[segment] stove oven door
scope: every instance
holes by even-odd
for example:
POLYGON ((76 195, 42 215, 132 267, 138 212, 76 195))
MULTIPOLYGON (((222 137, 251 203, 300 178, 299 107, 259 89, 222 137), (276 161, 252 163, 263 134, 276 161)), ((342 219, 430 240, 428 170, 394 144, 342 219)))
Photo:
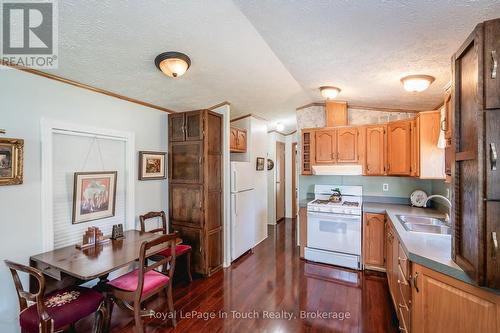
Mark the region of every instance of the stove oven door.
POLYGON ((348 254, 361 255, 361 216, 357 215, 349 215, 315 212, 308 212, 307 219, 307 247, 323 250, 339 252, 348 254))

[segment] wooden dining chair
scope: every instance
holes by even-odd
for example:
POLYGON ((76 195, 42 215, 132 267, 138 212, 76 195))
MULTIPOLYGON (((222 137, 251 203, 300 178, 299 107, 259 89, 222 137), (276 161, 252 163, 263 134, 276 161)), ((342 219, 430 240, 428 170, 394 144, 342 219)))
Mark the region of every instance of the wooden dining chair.
POLYGON ((13 278, 18 297, 20 308, 20 312, 19 319, 22 333, 44 333, 61 332, 69 328, 73 329, 76 322, 91 314, 96 314, 93 332, 99 333, 103 332, 105 320, 107 316, 107 312, 104 302, 104 296, 95 290, 78 286, 73 286, 63 289, 55 291, 45 295, 45 278, 42 272, 37 269, 5 260, 5 263, 9 268, 13 278), (38 283, 38 290, 34 293, 29 292, 24 289, 21 281, 18 272, 26 273, 35 278, 38 283), (34 304, 28 306, 28 302, 34 302, 34 304))
POLYGON ((110 296, 114 302, 123 309, 133 312, 135 324, 135 333, 144 333, 141 317, 151 315, 151 311, 142 310, 141 304, 150 297, 159 293, 165 289, 169 311, 172 313, 172 323, 175 328, 176 322, 173 304, 172 291, 172 281, 175 268, 175 260, 176 256, 175 243, 177 238, 175 234, 167 234, 154 239, 150 241, 144 241, 141 245, 139 256, 139 267, 130 272, 108 282, 110 296), (172 249, 170 256, 165 256, 161 259, 150 264, 148 252, 155 251, 164 251, 168 248, 172 249), (168 268, 163 268, 161 273, 155 269, 161 266, 168 268))
MULTIPOLYGON (((158 232, 162 232, 163 234, 167 234, 167 223, 166 216, 165 212, 161 211, 159 212, 150 212, 144 215, 140 215, 139 217, 141 225, 141 231, 146 233, 146 222, 155 218, 161 218, 162 226, 148 231, 154 233, 158 232)), ((177 258, 185 255, 186 261, 186 268, 189 281, 192 282, 191 267, 191 260, 192 246, 185 244, 177 244, 176 247, 176 254, 177 258)), ((160 255, 169 257, 171 249, 170 248, 165 251, 166 252, 160 253, 160 255)), ((154 260, 156 258, 150 258, 154 260)))

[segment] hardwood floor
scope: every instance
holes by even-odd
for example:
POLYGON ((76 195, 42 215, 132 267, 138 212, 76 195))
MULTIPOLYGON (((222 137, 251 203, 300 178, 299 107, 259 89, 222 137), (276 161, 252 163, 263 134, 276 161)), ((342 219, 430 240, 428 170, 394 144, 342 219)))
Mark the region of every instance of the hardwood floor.
MULTIPOLYGON (((174 286, 174 300, 177 313, 177 327, 173 330, 170 320, 158 319, 146 319, 145 331, 158 333, 163 332, 397 332, 396 317, 391 303, 385 274, 360 272, 307 262, 299 258, 295 234, 295 220, 287 219, 282 223, 269 228, 269 237, 255 248, 253 252, 245 255, 230 267, 221 271, 206 279, 195 279, 191 284, 181 283, 174 286), (187 315, 211 315, 216 318, 203 318, 187 319, 187 315), (270 319, 270 315, 283 316, 282 311, 293 318, 270 319), (320 315, 338 317, 331 319, 318 318, 318 310, 320 315)), ((111 332, 133 332, 133 318, 116 307, 113 313, 111 332)), ((146 304, 146 309, 154 309, 161 315, 166 315, 166 303, 164 297, 159 297, 146 304)), ((90 320, 79 325, 82 329, 91 324, 90 320)))

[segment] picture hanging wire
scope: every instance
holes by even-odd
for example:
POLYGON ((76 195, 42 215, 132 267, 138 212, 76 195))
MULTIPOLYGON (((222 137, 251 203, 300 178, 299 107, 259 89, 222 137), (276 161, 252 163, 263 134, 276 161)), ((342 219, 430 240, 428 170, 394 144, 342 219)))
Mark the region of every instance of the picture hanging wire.
POLYGON ((101 164, 101 171, 103 171, 105 170, 104 165, 102 153, 99 142, 98 138, 95 136, 94 136, 85 159, 83 165, 81 169, 83 171, 85 171, 85 167, 87 163, 89 157, 92 151, 92 149, 94 145, 95 142, 96 144, 98 149, 99 157, 101 164))

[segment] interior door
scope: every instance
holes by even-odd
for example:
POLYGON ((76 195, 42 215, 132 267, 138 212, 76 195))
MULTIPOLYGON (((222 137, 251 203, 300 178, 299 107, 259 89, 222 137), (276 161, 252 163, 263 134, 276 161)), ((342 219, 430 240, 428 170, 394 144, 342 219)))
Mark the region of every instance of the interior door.
POLYGON ((315 144, 316 148, 315 151, 315 159, 317 164, 324 163, 334 163, 336 160, 336 130, 327 130, 325 131, 316 131, 315 136, 315 144))
POLYGON ((337 129, 337 163, 357 163, 359 159, 358 156, 358 128, 345 128, 343 129, 337 129))
POLYGON ((285 217, 285 144, 282 142, 276 142, 276 221, 279 221, 285 217))
POLYGON ((387 160, 388 167, 387 174, 392 175, 411 175, 411 121, 402 121, 398 122, 389 123, 387 127, 387 160))

